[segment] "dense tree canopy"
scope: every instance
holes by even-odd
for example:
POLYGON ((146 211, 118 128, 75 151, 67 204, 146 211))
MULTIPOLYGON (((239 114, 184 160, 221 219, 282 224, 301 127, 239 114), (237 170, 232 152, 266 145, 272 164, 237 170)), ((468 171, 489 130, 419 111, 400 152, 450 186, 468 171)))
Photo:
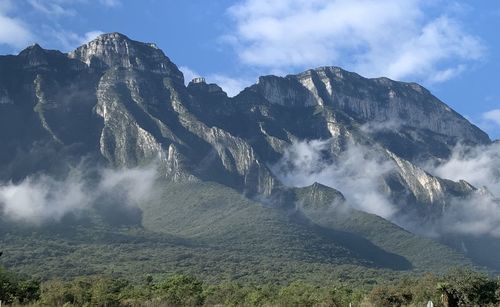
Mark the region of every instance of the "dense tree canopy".
POLYGON ((370 287, 359 287, 339 283, 335 284, 317 284, 301 281, 295 281, 285 285, 269 284, 242 284, 235 282, 226 282, 218 284, 210 284, 192 276, 176 274, 157 280, 150 275, 146 275, 141 282, 133 282, 118 278, 99 276, 80 277, 72 280, 51 280, 42 282, 17 275, 0 268, 0 298, 4 304, 39 306, 177 306, 281 306, 285 307, 320 306, 340 307, 348 305, 369 307, 388 306, 424 306, 431 300, 436 307, 475 306, 497 306, 500 302, 500 279, 496 279, 484 274, 468 270, 455 270, 441 276, 429 274, 420 276, 404 278, 394 282, 377 284, 370 287))

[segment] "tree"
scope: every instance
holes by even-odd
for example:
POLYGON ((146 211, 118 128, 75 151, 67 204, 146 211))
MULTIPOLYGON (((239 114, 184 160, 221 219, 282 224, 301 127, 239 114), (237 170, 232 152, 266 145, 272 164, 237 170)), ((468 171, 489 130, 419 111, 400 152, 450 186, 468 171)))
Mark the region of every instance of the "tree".
POLYGON ((156 292, 165 303, 175 306, 199 306, 203 305, 204 299, 202 282, 193 277, 184 275, 173 275, 162 282, 155 287, 156 292))
POLYGON ((497 296, 498 284, 487 276, 483 274, 475 272, 471 270, 455 270, 445 276, 446 282, 438 284, 438 289, 442 294, 442 300, 444 305, 449 307, 460 306, 497 306, 500 301, 497 296))
POLYGON ((37 280, 29 279, 24 278, 13 273, 9 272, 4 269, 0 267, 0 300, 5 303, 9 304, 15 302, 24 303, 22 304, 32 302, 38 300, 40 293, 40 284, 37 280))

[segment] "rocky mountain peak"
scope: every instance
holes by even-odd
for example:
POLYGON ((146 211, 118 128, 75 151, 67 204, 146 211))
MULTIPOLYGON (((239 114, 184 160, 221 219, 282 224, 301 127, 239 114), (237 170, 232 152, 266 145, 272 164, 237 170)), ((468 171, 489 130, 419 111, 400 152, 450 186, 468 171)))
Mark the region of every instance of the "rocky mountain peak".
POLYGON ((258 77, 258 82, 254 85, 244 90, 257 93, 271 104, 273 104, 290 107, 297 107, 312 106, 318 104, 312 95, 298 82, 294 78, 286 77, 280 77, 272 75, 258 77))
POLYGON ((44 54, 45 52, 45 51, 39 44, 35 43, 23 50, 18 54, 21 56, 27 56, 31 54, 44 54))
POLYGON ((227 95, 220 86, 214 83, 212 83, 208 84, 205 79, 206 78, 201 77, 197 77, 197 78, 192 79, 188 85, 188 90, 195 95, 206 94, 219 96, 219 95, 227 97, 227 95))
POLYGON ((179 82, 183 83, 184 79, 182 74, 179 70, 161 50, 154 44, 135 41, 120 33, 103 34, 88 43, 81 46, 68 54, 68 57, 82 61, 89 66, 101 69, 116 68, 124 68, 141 70, 156 73, 167 75, 179 82))
POLYGON ((35 43, 21 51, 17 57, 18 61, 22 68, 30 69, 41 69, 41 71, 51 70, 62 69, 78 70, 82 67, 81 63, 77 61, 68 61, 67 56, 63 53, 57 50, 48 50, 43 48, 38 44, 35 43))
MULTIPOLYGON (((490 140, 488 135, 472 124, 434 96, 425 88, 415 83, 398 82, 387 78, 365 78, 356 73, 346 71, 338 67, 321 67, 293 75, 289 75, 285 77, 267 76, 259 78, 259 82, 247 90, 259 93, 268 103, 291 107, 324 106, 347 115, 360 124, 371 123, 390 123, 394 129, 404 126, 414 130, 427 131, 450 138, 451 142, 462 141, 475 144, 488 144, 490 140)), ((384 127, 377 127, 373 132, 385 129, 384 127)))
POLYGON ((19 57, 23 59, 26 63, 26 66, 33 66, 48 65, 48 61, 47 56, 48 50, 43 49, 39 44, 33 44, 20 52, 19 57))

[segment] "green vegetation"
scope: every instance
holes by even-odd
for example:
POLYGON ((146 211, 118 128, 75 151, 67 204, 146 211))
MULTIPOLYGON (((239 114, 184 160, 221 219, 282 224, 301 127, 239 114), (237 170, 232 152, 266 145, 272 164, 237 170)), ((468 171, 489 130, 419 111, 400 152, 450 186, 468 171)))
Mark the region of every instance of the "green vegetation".
POLYGON ((175 274, 156 281, 151 275, 146 275, 140 282, 132 282, 124 279, 99 276, 81 277, 67 281, 55 280, 41 282, 21 278, 2 269, 0 273, 0 298, 4 304, 19 306, 126 306, 130 307, 141 306, 295 306, 327 306, 336 307, 353 305, 366 307, 391 306, 424 306, 431 299, 435 307, 468 306, 497 306, 500 302, 500 279, 493 279, 486 275, 468 270, 456 270, 440 276, 429 274, 418 277, 406 278, 393 282, 358 288, 340 283, 325 283, 317 284, 300 281, 291 282, 284 285, 229 282, 214 284, 206 282, 191 276, 175 274))
POLYGON ((245 283, 269 283, 282 285, 297 280, 315 283, 348 283, 358 286, 370 285, 428 271, 445 272, 451 267, 470 265, 459 254, 433 241, 416 236, 379 217, 358 211, 349 212, 324 210, 320 207, 303 209, 270 207, 248 199, 231 189, 217 184, 205 183, 163 184, 157 199, 141 205, 141 210, 122 213, 115 210, 82 213, 78 216, 67 217, 60 222, 37 226, 23 225, 0 219, 0 250, 5 251, 0 262, 18 272, 46 280, 56 278, 67 280, 80 276, 103 274, 136 281, 144 274, 151 274, 156 280, 172 274, 180 273, 197 276, 208 282, 219 283, 236 280, 245 283), (121 215, 130 217, 122 221, 117 220, 121 215))
POLYGON ((40 294, 39 283, 37 280, 25 278, 21 276, 19 276, 0 267, 0 301, 5 304, 9 304, 14 302, 23 303, 27 303, 38 300, 40 294))

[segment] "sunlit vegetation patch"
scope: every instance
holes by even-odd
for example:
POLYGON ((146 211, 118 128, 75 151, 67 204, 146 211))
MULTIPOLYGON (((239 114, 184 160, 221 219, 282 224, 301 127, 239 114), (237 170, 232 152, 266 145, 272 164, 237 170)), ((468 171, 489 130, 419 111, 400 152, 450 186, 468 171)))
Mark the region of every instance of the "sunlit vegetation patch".
POLYGON ((47 306, 211 306, 349 306, 349 302, 354 306, 425 306, 429 300, 436 306, 497 306, 500 302, 500 279, 495 279, 487 275, 468 270, 455 270, 441 276, 430 274, 417 277, 404 278, 395 282, 378 284, 370 287, 360 287, 339 283, 316 284, 297 280, 284 285, 229 282, 212 284, 192 276, 175 274, 156 281, 151 275, 144 276, 140 282, 132 282, 125 279, 106 276, 87 276, 64 281, 58 280, 40 281, 20 276, 2 269, 0 273, 0 299, 5 306, 47 306))

